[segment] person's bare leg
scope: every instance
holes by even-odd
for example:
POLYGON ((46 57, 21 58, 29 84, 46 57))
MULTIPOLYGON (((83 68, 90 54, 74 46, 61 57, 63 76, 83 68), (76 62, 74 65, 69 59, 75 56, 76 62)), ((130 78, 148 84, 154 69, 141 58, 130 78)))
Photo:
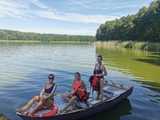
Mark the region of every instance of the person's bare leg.
POLYGON ((42 98, 41 98, 36 107, 35 107, 31 113, 28 114, 31 116, 35 114, 35 113, 41 109, 42 109, 44 101, 46 101, 42 98))
POLYGON ((64 107, 61 111, 62 112, 64 112, 73 104, 77 97, 75 96, 73 96, 70 100, 68 104, 66 104, 68 105, 64 107))
POLYGON ((29 109, 33 104, 35 101, 39 101, 40 97, 39 99, 39 96, 34 96, 28 103, 18 110, 16 111, 21 112, 22 112, 22 113, 29 109))
POLYGON ((96 100, 99 100, 100 98, 100 91, 98 89, 97 93, 97 97, 96 100))
POLYGON ((103 93, 104 83, 104 79, 101 79, 100 82, 100 91, 101 99, 100 97, 101 101, 103 101, 104 94, 103 93))
POLYGON ((92 99, 94 99, 94 90, 92 88, 92 94, 91 92, 92 96, 92 99))
POLYGON ((65 93, 62 97, 64 101, 65 102, 69 102, 69 101, 72 97, 72 95, 68 93, 65 93))

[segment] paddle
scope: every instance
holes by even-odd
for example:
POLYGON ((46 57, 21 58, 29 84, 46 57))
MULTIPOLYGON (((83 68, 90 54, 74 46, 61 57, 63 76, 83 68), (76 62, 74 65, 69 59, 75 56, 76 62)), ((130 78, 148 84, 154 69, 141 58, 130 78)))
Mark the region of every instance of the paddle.
POLYGON ((123 84, 112 82, 114 81, 109 81, 105 80, 105 81, 107 84, 108 85, 121 89, 126 89, 124 90, 128 89, 124 87, 123 84), (110 83, 109 84, 109 82, 110 82, 110 83))

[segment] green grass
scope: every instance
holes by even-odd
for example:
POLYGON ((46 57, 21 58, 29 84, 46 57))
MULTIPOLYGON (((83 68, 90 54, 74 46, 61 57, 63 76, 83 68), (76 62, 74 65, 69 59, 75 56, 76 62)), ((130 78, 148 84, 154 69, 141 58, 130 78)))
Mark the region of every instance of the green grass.
POLYGON ((23 43, 33 44, 44 43, 50 43, 53 44, 60 43, 64 44, 62 43, 67 44, 78 44, 76 43, 80 44, 83 43, 81 44, 86 43, 94 43, 91 41, 75 41, 77 40, 73 41, 74 40, 70 41, 60 41, 56 40, 58 41, 55 40, 51 41, 47 41, 33 40, 0 40, 0 44, 1 44, 5 43, 3 44, 9 43, 10 44, 15 43, 19 44, 18 43, 22 44, 20 43, 24 44, 23 43))
POLYGON ((134 80, 137 80, 149 85, 151 85, 155 87, 160 88, 160 52, 154 52, 144 51, 137 49, 126 49, 122 47, 105 46, 98 44, 100 45, 96 45, 96 50, 97 54, 101 54, 103 56, 104 60, 104 64, 106 64, 108 68, 118 70, 131 75, 135 77, 136 79, 134 80))
POLYGON ((105 42, 96 42, 99 43, 97 44, 102 43, 107 46, 118 47, 124 48, 135 49, 144 50, 151 51, 155 51, 159 52, 160 50, 160 43, 156 43, 146 42, 130 41, 109 41, 105 42))
POLYGON ((42 41, 34 40, 0 40, 0 43, 40 43, 42 41))

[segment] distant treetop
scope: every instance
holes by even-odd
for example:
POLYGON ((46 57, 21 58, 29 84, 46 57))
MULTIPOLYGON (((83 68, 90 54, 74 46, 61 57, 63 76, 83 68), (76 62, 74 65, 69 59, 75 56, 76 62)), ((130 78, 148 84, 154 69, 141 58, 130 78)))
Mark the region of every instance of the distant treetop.
POLYGON ((74 35, 68 35, 52 34, 43 34, 37 33, 27 32, 23 32, 8 30, 0 30, 0 40, 32 40, 47 41, 91 41, 95 40, 95 37, 94 36, 90 36, 74 35))
POLYGON ((105 41, 106 40, 132 40, 143 41, 156 42, 160 42, 160 0, 154 0, 150 5, 149 7, 145 7, 141 8, 137 14, 133 15, 129 15, 125 17, 111 21, 108 21, 103 24, 101 24, 97 31, 96 35, 96 39, 105 41))

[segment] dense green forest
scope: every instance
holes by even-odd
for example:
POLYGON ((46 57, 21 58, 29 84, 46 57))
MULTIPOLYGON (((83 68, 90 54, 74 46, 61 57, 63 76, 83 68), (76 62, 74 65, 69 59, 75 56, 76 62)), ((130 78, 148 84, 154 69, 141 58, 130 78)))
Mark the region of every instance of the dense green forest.
POLYGON ((6 41, 9 40, 24 40, 28 41, 26 40, 41 41, 45 42, 50 41, 93 41, 95 38, 92 36, 88 36, 72 35, 66 35, 50 34, 46 34, 34 33, 28 32, 30 33, 24 32, 15 31, 7 30, 0 30, 0 40, 6 41))
POLYGON ((101 41, 110 40, 128 40, 139 41, 156 42, 160 42, 160 0, 154 0, 150 5, 149 7, 145 7, 141 8, 137 14, 133 15, 129 15, 125 17, 111 21, 108 21, 101 25, 100 26, 97 31, 96 38, 98 40, 103 40, 101 41))

